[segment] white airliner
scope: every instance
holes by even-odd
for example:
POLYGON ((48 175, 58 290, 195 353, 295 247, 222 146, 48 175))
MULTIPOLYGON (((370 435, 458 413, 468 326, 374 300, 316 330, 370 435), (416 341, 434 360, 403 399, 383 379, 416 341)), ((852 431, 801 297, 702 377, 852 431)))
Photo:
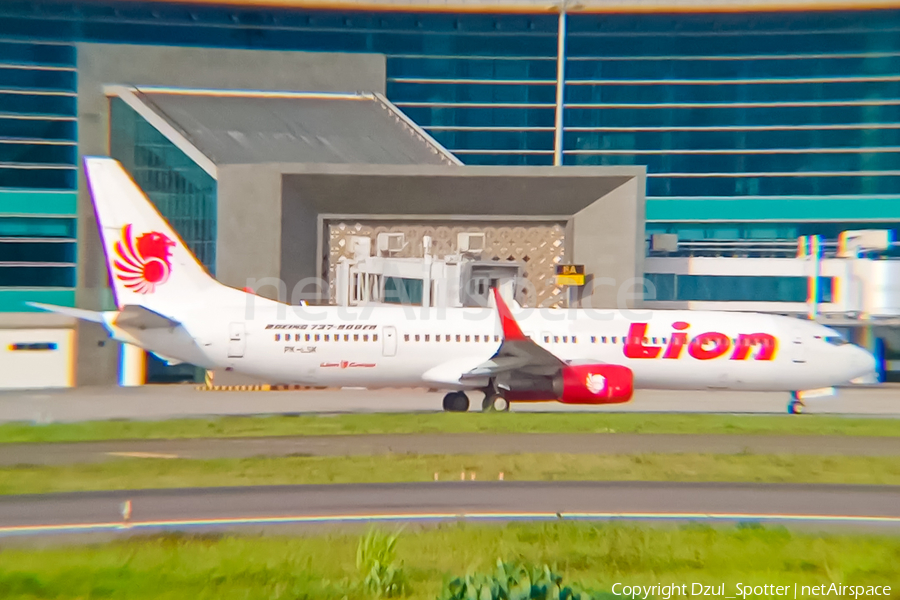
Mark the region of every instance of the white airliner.
POLYGON ((634 388, 706 390, 728 389, 790 392, 789 412, 801 412, 803 398, 875 372, 874 356, 825 326, 793 318, 751 313, 651 310, 630 312, 571 309, 517 309, 518 322, 496 289, 493 308, 468 308, 289 306, 221 284, 209 275, 118 162, 106 157, 85 157, 85 166, 118 310, 102 312, 35 304, 40 308, 103 324, 113 339, 140 347, 166 360, 237 372, 276 384, 305 384, 317 386, 426 387, 445 389, 444 408, 450 411, 469 410, 468 390, 484 392, 484 410, 508 410, 510 401, 551 400, 572 404, 612 404, 630 401, 634 388))

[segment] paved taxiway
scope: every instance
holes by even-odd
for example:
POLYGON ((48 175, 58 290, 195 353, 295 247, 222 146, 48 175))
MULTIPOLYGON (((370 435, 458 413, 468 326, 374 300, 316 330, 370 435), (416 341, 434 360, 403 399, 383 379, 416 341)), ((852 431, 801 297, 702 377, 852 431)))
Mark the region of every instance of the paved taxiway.
POLYGON ((124 500, 131 500, 131 530, 166 529, 211 529, 368 520, 410 521, 459 518, 528 519, 555 518, 657 518, 737 521, 742 520, 837 523, 900 527, 900 486, 868 486, 705 483, 584 482, 437 482, 422 484, 323 485, 105 492, 0 497, 0 536, 116 531, 122 526, 121 507, 124 500))
POLYGON ((713 435, 583 433, 569 434, 513 434, 416 434, 388 435, 341 435, 289 437, 210 439, 141 440, 34 444, 0 444, 0 466, 31 464, 45 465, 100 462, 117 459, 165 458, 176 459, 245 458, 263 456, 329 456, 395 454, 417 454, 421 455, 495 453, 507 454, 528 453, 615 454, 654 453, 777 454, 867 456, 900 456, 900 437, 713 435))
MULTIPOLYGON (((0 421, 61 422, 118 419, 154 420, 184 417, 272 414, 311 414, 440 411, 443 394, 421 390, 362 390, 356 389, 265 392, 197 391, 194 386, 176 385, 131 388, 113 387, 31 391, 0 391, 0 421)), ((518 412, 686 412, 785 414, 788 397, 786 393, 639 390, 629 404, 609 406, 572 406, 551 402, 514 404, 512 410, 518 412)), ((837 396, 809 400, 806 413, 900 417, 900 388, 896 384, 871 388, 865 387, 841 389, 837 396)), ((480 408, 480 394, 472 393, 472 411, 480 408)))

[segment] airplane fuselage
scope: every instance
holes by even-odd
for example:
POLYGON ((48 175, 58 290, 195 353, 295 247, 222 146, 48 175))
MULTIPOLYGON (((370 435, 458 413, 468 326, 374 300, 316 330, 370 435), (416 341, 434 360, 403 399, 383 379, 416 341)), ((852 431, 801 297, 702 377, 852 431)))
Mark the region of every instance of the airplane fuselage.
MULTIPOLYGON (((287 307, 255 296, 250 310, 247 304, 199 308, 180 320, 191 325, 184 339, 194 338, 203 357, 174 348, 158 348, 161 353, 210 368, 228 369, 274 383, 325 386, 397 387, 422 386, 451 389, 479 386, 479 382, 460 385, 458 376, 491 358, 501 343, 501 330, 493 308, 444 309, 415 307, 287 307)), ((516 316, 526 336, 565 361, 619 364, 633 370, 636 389, 734 389, 768 391, 789 391, 813 389, 845 383, 874 369, 870 354, 851 344, 837 346, 829 342, 836 333, 824 326, 792 318, 752 313, 641 310, 613 311, 553 309, 535 310, 521 309, 516 316)))

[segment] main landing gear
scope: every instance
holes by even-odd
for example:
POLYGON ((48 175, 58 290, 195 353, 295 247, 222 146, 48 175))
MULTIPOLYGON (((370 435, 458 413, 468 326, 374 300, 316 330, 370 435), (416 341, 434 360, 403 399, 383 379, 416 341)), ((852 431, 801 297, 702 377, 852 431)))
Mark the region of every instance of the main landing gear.
MULTIPOLYGON (((485 390, 485 397, 482 403, 482 412, 508 412, 510 408, 509 401, 492 389, 485 390)), ((446 394, 443 399, 443 410, 450 412, 467 412, 469 409, 469 399, 465 392, 459 391, 446 394)))
POLYGON ((805 405, 799 397, 796 392, 791 392, 791 398, 788 403, 787 408, 787 412, 790 414, 802 414, 805 407, 805 405))
POLYGON ((469 400, 467 395, 461 391, 453 392, 446 394, 443 400, 443 410, 450 412, 466 412, 469 408, 469 400))
POLYGON ((483 412, 508 412, 511 404, 502 396, 494 392, 486 392, 482 405, 483 412))

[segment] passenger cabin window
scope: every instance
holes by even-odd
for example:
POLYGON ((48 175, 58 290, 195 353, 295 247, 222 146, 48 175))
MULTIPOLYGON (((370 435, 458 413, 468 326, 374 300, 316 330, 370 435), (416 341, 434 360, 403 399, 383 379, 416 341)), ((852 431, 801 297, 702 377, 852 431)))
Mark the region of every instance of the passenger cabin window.
POLYGON ((480 341, 480 337, 479 335, 475 335, 474 337, 474 341, 476 342, 480 341))
POLYGON ((465 338, 465 342, 470 342, 470 335, 466 335, 465 338))
POLYGON ((430 341, 430 336, 429 334, 425 334, 424 337, 424 341, 426 342, 430 341))
POLYGON ((315 341, 320 341, 320 336, 319 334, 315 334, 315 341))
POLYGON ((606 336, 602 336, 601 339, 601 343, 606 344, 607 342, 607 338, 606 336))
POLYGON ((501 341, 500 340, 500 336, 499 335, 495 335, 494 337, 494 341, 497 342, 501 341))
POLYGON ((555 343, 559 343, 559 336, 553 336, 553 342, 555 343))
POLYGON ((614 335, 611 339, 613 344, 616 344, 617 342, 617 337, 615 336, 614 335))
POLYGON ((409 334, 404 334, 404 340, 405 342, 409 342, 410 340, 410 338, 409 334))
POLYGON ((280 334, 275 334, 275 341, 280 341, 280 337, 281 338, 280 334))
POLYGON ((373 334, 373 341, 376 342, 378 341, 378 334, 373 334))
POLYGON ((354 334, 353 339, 354 342, 359 341, 359 336, 358 334, 354 334))

